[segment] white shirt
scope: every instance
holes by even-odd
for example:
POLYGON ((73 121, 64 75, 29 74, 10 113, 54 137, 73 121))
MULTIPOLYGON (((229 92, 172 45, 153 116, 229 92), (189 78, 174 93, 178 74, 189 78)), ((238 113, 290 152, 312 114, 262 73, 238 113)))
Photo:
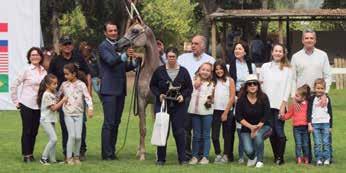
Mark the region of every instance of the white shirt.
POLYGON ((223 81, 218 79, 218 80, 215 86, 214 99, 214 110, 225 110, 229 101, 229 99, 228 99, 230 94, 229 90, 230 86, 230 80, 228 76, 227 79, 224 83, 223 81))
POLYGON ((212 83, 206 82, 202 82, 201 86, 198 89, 194 88, 192 93, 190 103, 188 109, 188 113, 202 115, 209 115, 213 114, 213 103, 209 109, 208 110, 205 106, 208 96, 211 96, 213 92, 214 86, 214 84, 212 83))
POLYGON ((57 122, 58 111, 52 111, 49 107, 57 103, 57 96, 54 94, 50 92, 45 91, 42 97, 41 104, 41 114, 40 121, 43 122, 57 122))
POLYGON ((289 95, 291 90, 292 80, 292 72, 291 68, 285 67, 281 70, 280 69, 280 63, 276 63, 272 61, 273 62, 264 63, 261 68, 259 74, 259 79, 262 83, 262 89, 267 95, 269 99, 271 108, 280 109, 280 108, 282 101, 288 101, 289 95))
POLYGON ((306 49, 303 49, 294 54, 292 57, 291 63, 292 67, 293 75, 292 90, 291 95, 294 96, 295 92, 296 89, 305 84, 308 84, 312 89, 314 84, 314 83, 317 78, 323 78, 326 82, 326 92, 328 92, 332 81, 331 78, 331 70, 327 53, 319 49, 315 48, 314 47, 312 55, 308 55, 305 50, 306 49))
POLYGON ((312 115, 311 113, 312 121, 311 119, 312 124, 323 123, 329 123, 330 121, 330 116, 328 112, 328 107, 326 106, 323 107, 319 106, 320 98, 316 97, 315 97, 313 101, 312 110, 312 115))
MULTIPOLYGON (((236 86, 236 91, 240 91, 241 86, 245 83, 247 76, 250 74, 248 68, 247 63, 244 61, 242 62, 237 59, 236 60, 236 67, 237 75, 236 73, 237 77, 236 86)), ((253 74, 256 74, 256 68, 255 64, 251 63, 252 70, 253 74)))
POLYGON ((208 62, 212 64, 214 64, 215 60, 216 59, 212 57, 205 53, 203 53, 200 57, 196 57, 192 54, 194 53, 184 53, 178 57, 178 64, 179 64, 187 69, 192 80, 194 77, 196 72, 200 66, 204 63, 208 62))

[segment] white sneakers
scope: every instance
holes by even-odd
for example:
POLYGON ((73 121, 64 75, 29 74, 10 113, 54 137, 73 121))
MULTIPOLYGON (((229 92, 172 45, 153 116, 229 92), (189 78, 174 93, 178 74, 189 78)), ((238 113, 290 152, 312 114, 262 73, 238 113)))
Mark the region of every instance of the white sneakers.
POLYGON ((324 163, 324 165, 330 165, 330 160, 325 160, 324 163))
POLYGON ((199 162, 199 164, 203 164, 201 165, 205 164, 209 164, 209 160, 205 157, 203 157, 199 162))
POLYGON ((217 155, 214 161, 215 164, 221 164, 228 163, 228 159, 227 155, 222 155, 224 156, 218 155, 217 155))
POLYGON ((257 162, 256 164, 256 168, 262 168, 264 166, 263 162, 257 162))
POLYGON ((222 157, 221 155, 216 155, 216 157, 214 161, 214 163, 221 163, 222 157))
POLYGON ((240 158, 238 161, 239 164, 242 164, 246 161, 242 158, 240 158))
POLYGON ((189 162, 189 164, 194 165, 198 163, 198 159, 196 157, 192 157, 192 158, 189 162))
POLYGON ((204 164, 209 164, 209 160, 205 157, 203 157, 199 162, 198 159, 195 157, 193 157, 189 162, 190 165, 194 165, 198 163, 203 165, 204 164))
POLYGON ((247 163, 247 166, 250 167, 255 165, 257 161, 257 157, 256 156, 253 160, 249 159, 247 163))

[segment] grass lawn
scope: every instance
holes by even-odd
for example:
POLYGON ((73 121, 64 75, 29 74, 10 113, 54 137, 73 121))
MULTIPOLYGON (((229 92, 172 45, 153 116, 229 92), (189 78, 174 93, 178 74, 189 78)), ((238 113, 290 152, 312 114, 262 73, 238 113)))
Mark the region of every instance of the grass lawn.
MULTIPOLYGON (((301 165, 299 166, 295 164, 294 147, 294 140, 292 134, 292 127, 290 121, 286 125, 286 133, 288 140, 285 156, 286 162, 283 166, 277 166, 272 163, 273 158, 270 145, 267 139, 265 143, 265 158, 264 162, 265 166, 261 169, 249 168, 244 165, 240 165, 236 162, 228 164, 222 165, 211 164, 207 165, 185 166, 179 166, 177 162, 176 149, 172 135, 170 136, 168 150, 168 156, 166 166, 162 167, 155 166, 155 147, 151 146, 150 140, 153 121, 152 116, 148 116, 147 121, 147 126, 148 130, 146 142, 147 150, 147 161, 139 161, 136 157, 136 151, 139 139, 138 118, 131 115, 129 128, 128 139, 125 147, 119 155, 120 161, 101 161, 100 152, 100 138, 103 116, 101 106, 97 99, 95 101, 95 117, 87 121, 87 143, 88 147, 87 160, 80 166, 57 165, 43 166, 38 162, 30 164, 25 164, 22 162, 20 137, 21 137, 21 121, 18 111, 0 111, 0 172, 9 173, 28 173, 47 172, 51 173, 56 172, 62 173, 73 172, 88 172, 93 173, 100 172, 104 173, 109 172, 133 172, 142 173, 165 172, 186 172, 190 173, 215 172, 281 172, 299 173, 310 172, 319 172, 323 173, 332 172, 346 172, 346 147, 346 140, 342 138, 346 136, 346 127, 344 124, 346 121, 346 95, 345 90, 332 90, 330 94, 333 102, 334 124, 333 135, 335 164, 328 167, 318 167, 311 165, 301 165)), ((34 157, 38 160, 47 142, 47 137, 41 127, 36 142, 34 157)), ((128 115, 128 107, 125 108, 118 138, 118 148, 123 142, 126 122, 128 115)), ((59 138, 57 146, 57 159, 63 159, 61 146, 60 127, 56 127, 59 138)), ((212 147, 210 161, 214 159, 214 151, 212 147)), ((235 149, 235 158, 237 158, 237 149, 235 149)), ((237 138, 235 146, 238 142, 237 138)))

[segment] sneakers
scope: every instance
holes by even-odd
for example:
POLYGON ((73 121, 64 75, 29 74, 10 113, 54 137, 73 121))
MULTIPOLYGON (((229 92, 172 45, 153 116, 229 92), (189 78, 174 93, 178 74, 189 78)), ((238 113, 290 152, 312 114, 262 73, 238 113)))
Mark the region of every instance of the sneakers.
POLYGON ((309 158, 308 157, 305 157, 303 158, 304 164, 309 164, 309 158))
POLYGON ((190 165, 194 165, 198 163, 198 159, 196 157, 192 157, 192 158, 189 162, 190 165))
POLYGON ((205 157, 203 157, 199 162, 199 164, 203 164, 201 165, 205 164, 209 164, 209 160, 205 157))
POLYGON ((221 155, 217 155, 214 161, 214 163, 221 163, 221 161, 223 157, 221 155))
POLYGON ((264 166, 263 162, 260 162, 260 161, 256 163, 256 168, 262 168, 264 166))
POLYGON ((75 157, 73 158, 74 164, 79 165, 81 164, 80 158, 79 157, 75 157))
POLYGON ((49 161, 48 160, 48 159, 41 158, 40 161, 41 164, 44 165, 50 165, 49 161))
POLYGON ((298 157, 297 160, 297 164, 302 164, 303 162, 303 158, 302 157, 298 157))
POLYGON ((321 160, 318 160, 316 163, 317 166, 322 166, 322 164, 323 164, 321 160))
POLYGON ((330 165, 330 160, 325 160, 324 163, 324 165, 330 165))
POLYGON ((248 160, 247 165, 249 167, 250 167, 255 165, 257 161, 257 157, 255 157, 255 158, 251 160, 251 159, 248 160))
POLYGON ((223 156, 220 162, 223 163, 228 163, 229 161, 228 156, 227 155, 223 155, 223 156))
POLYGON ((71 158, 67 158, 66 160, 66 164, 70 165, 74 165, 74 161, 72 157, 71 158))
POLYGON ((246 161, 242 158, 240 158, 238 161, 239 164, 242 164, 246 161))

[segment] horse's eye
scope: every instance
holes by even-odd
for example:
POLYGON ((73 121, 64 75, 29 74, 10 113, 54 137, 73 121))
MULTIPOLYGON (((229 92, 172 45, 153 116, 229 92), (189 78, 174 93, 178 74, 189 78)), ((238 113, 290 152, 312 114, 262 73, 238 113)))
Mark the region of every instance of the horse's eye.
POLYGON ((139 29, 132 29, 131 33, 132 32, 134 34, 138 34, 139 33, 139 29))

